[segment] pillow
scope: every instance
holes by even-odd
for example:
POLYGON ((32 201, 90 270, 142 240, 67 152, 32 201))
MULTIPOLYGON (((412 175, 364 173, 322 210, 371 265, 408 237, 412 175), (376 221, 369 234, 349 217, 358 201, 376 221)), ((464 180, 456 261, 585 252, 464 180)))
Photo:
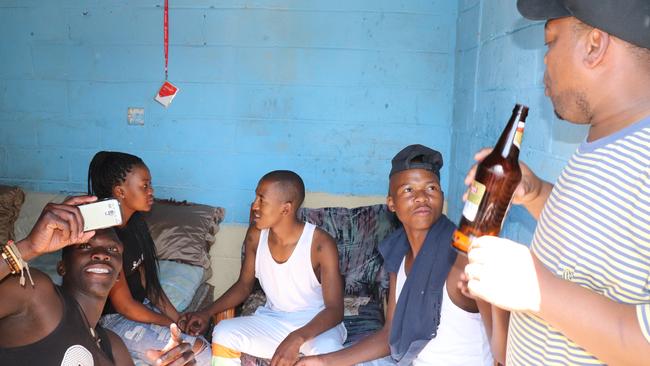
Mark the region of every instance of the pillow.
POLYGON ((198 288, 202 281, 204 269, 201 267, 165 260, 159 260, 160 283, 163 289, 168 298, 178 311, 184 311, 192 300, 198 288))
POLYGON ((383 269, 383 260, 377 248, 379 243, 391 232, 397 228, 400 224, 394 213, 390 212, 385 204, 375 205, 353 208, 335 207, 313 208, 301 208, 298 213, 299 218, 312 223, 329 233, 336 241, 339 254, 339 261, 340 269, 345 281, 345 296, 352 296, 371 297, 371 299, 380 303, 384 300, 385 293, 388 287, 388 275, 383 269))
POLYGON ((191 203, 185 201, 179 202, 171 200, 156 200, 150 212, 143 215, 147 223, 153 240, 156 246, 157 255, 159 259, 171 260, 202 267, 206 269, 210 268, 209 249, 215 240, 215 235, 219 229, 219 224, 223 219, 225 211, 223 208, 191 203))
POLYGON ((9 240, 15 240, 14 229, 14 225, 19 215, 21 207, 25 199, 25 195, 21 188, 8 186, 0 185, 0 243, 4 244, 9 240))

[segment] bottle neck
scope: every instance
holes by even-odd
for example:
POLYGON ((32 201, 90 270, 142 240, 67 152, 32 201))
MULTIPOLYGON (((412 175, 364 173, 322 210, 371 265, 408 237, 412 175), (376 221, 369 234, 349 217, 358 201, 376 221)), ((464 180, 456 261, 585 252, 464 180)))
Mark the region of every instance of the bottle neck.
POLYGON ((518 155, 525 125, 525 120, 529 109, 525 106, 517 104, 513 110, 513 112, 494 149, 497 152, 504 158, 506 158, 512 154, 518 155))

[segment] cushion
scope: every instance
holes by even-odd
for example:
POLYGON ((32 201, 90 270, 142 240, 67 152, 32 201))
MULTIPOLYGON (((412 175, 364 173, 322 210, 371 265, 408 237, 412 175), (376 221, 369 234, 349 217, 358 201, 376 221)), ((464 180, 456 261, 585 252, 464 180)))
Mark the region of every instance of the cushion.
POLYGON ((162 288, 169 299, 178 311, 181 312, 185 310, 192 300, 202 280, 205 268, 167 260, 158 260, 159 268, 160 280, 162 288))
POLYGON ((383 302, 388 285, 388 275, 383 270, 383 260, 377 248, 379 243, 391 232, 400 225, 394 213, 390 212, 385 204, 380 204, 353 208, 334 207, 316 208, 301 208, 298 214, 299 218, 311 222, 327 232, 335 239, 339 253, 339 265, 345 280, 345 297, 370 297, 372 301, 383 302))
POLYGON ((14 229, 14 225, 19 215, 21 207, 25 199, 25 195, 21 188, 9 186, 0 185, 0 243, 4 244, 9 240, 15 240, 14 229))
POLYGON ((24 239, 31 231, 37 220, 40 216, 45 205, 51 202, 62 203, 69 194, 59 193, 50 193, 44 192, 28 191, 25 195, 25 200, 20 210, 20 213, 14 227, 14 231, 17 240, 24 239))
POLYGON ((150 232, 156 247, 157 254, 159 259, 171 260, 202 267, 206 269, 210 268, 209 249, 215 240, 215 235, 219 229, 219 224, 223 219, 225 212, 224 208, 199 204, 169 200, 156 200, 150 212, 143 215, 149 227, 150 232))

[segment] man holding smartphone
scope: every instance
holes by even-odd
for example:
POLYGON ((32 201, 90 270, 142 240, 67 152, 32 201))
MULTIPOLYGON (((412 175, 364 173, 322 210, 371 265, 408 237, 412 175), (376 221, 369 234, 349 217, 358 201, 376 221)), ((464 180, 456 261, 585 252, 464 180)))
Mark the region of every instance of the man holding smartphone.
MULTIPOLYGON (((122 245, 112 229, 83 232, 84 222, 77 205, 93 202, 96 197, 73 197, 62 204, 47 204, 28 237, 15 244, 11 241, 1 247, 2 257, 0 261, 0 300, 0 360, 13 365, 113 365, 133 365, 133 362, 121 338, 96 326, 109 292, 116 280, 122 264, 122 245), (63 257, 57 269, 63 277, 62 287, 55 286, 47 275, 37 270, 33 270, 33 281, 26 261, 63 248, 63 257), (26 271, 32 284, 22 281, 26 271)), ((194 365, 194 357, 189 344, 170 344, 171 351, 163 352, 152 352, 152 361, 159 365, 194 365)))

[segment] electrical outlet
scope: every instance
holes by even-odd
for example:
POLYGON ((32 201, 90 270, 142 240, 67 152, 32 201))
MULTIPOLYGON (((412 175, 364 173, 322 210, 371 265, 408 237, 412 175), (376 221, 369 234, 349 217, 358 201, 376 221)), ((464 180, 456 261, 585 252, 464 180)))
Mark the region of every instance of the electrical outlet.
POLYGON ((127 123, 130 125, 144 125, 144 108, 138 107, 129 107, 127 111, 127 123))

